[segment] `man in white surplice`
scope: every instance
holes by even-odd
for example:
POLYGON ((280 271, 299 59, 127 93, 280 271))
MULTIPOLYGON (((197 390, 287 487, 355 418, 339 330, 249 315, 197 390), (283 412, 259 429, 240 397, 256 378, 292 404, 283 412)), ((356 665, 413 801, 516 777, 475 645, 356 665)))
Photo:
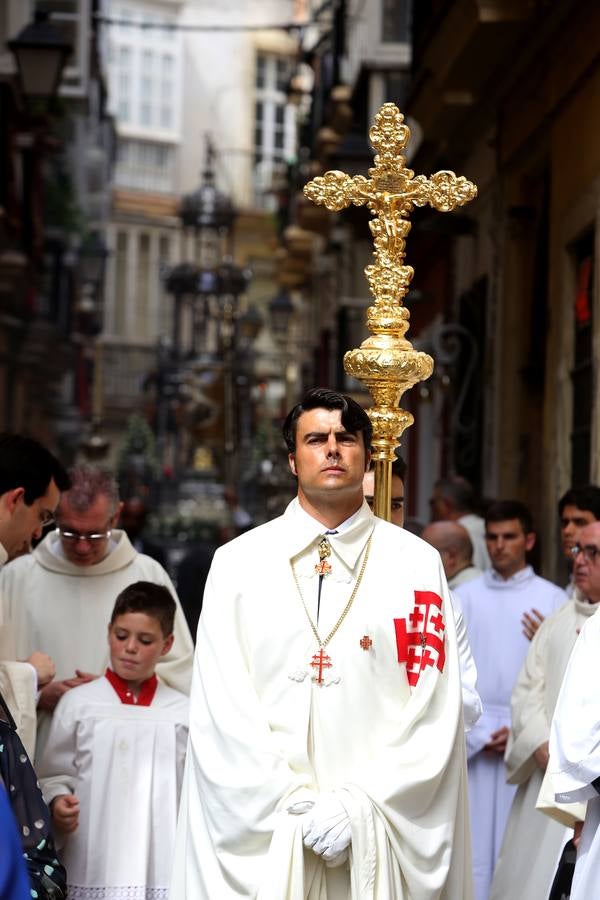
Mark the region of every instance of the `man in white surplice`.
MULTIPOLYGON (((547 900, 563 847, 573 834, 573 811, 557 806, 553 797, 538 799, 548 762, 548 747, 551 719, 570 655, 580 630, 587 619, 596 612, 600 596, 600 567, 592 567, 582 555, 574 572, 569 598, 565 605, 543 622, 532 642, 511 698, 511 727, 505 757, 509 782, 518 786, 511 809, 490 893, 490 900, 509 900, 519 894, 531 900, 547 900), (550 816, 540 816, 540 807, 550 816)), ((563 548, 573 562, 573 548, 588 532, 584 525, 597 519, 594 510, 588 508, 589 503, 600 503, 600 492, 597 487, 569 490, 559 501, 559 512, 563 548)))
POLYGON ((177 601, 173 648, 157 668, 158 677, 169 686, 187 694, 191 676, 193 643, 171 581, 165 570, 153 559, 135 551, 124 532, 116 528, 120 510, 118 486, 108 470, 83 464, 70 471, 72 489, 62 494, 57 513, 58 528, 43 540, 32 553, 18 559, 0 572, 0 600, 3 620, 12 658, 25 658, 35 649, 48 653, 56 662, 57 678, 40 691, 36 759, 41 757, 52 714, 60 697, 71 688, 91 680, 103 672, 108 661, 108 652, 103 635, 116 596, 129 584, 143 580, 167 586, 177 601))
POLYGON ((309 392, 288 416, 284 428, 292 471, 298 480, 298 495, 282 517, 247 533, 217 551, 209 574, 198 635, 190 708, 190 733, 170 900, 254 898, 261 900, 409 900, 471 900, 470 854, 460 677, 453 618, 439 554, 418 538, 373 516, 362 496, 362 477, 370 457, 371 423, 362 409, 350 398, 322 389, 309 392))
POLYGON ((472 826, 474 884, 476 900, 487 900, 496 859, 499 851, 515 788, 507 784, 503 758, 510 727, 510 697, 530 644, 522 631, 522 615, 534 607, 545 617, 565 603, 564 591, 536 575, 526 561, 526 555, 535 542, 530 513, 524 505, 515 501, 502 501, 491 505, 486 514, 486 539, 493 567, 480 577, 458 587, 454 592, 460 599, 478 675, 477 687, 483 704, 483 715, 466 737, 467 745, 472 826))
MULTIPOLYGON (((557 804, 588 802, 577 854, 577 858, 571 892, 571 900, 590 900, 600 895, 600 703, 598 692, 600 677, 600 616, 595 614, 585 623, 575 644, 563 681, 551 726, 550 755, 546 780, 552 785, 557 804)), ((577 582, 587 570, 588 581, 600 584, 600 523, 595 522, 581 531, 579 544, 574 548, 574 573, 577 582)))

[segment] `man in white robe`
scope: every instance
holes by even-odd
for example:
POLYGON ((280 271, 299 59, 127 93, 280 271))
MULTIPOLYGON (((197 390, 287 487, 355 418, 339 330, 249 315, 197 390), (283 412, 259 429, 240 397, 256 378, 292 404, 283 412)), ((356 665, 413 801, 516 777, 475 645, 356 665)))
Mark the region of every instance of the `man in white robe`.
MULTIPOLYGON (((588 802, 579 844, 570 900, 590 900, 600 895, 600 701, 598 695, 598 685, 600 677, 600 616, 594 614, 584 625, 576 642, 567 667, 557 702, 551 727, 550 750, 547 778, 553 787, 558 804, 588 802)), ((574 574, 578 582, 585 576, 590 583, 600 583, 600 523, 594 523, 581 531, 579 544, 574 548, 575 556, 574 574)))
POLYGON ((485 527, 483 518, 475 512, 475 495, 472 487, 466 479, 457 476, 450 478, 440 479, 434 486, 430 500, 431 516, 432 522, 443 521, 454 521, 466 529, 470 537, 473 550, 472 559, 475 566, 481 570, 487 570, 491 565, 485 539, 485 527))
MULTIPOLYGON (((71 485, 67 473, 57 459, 43 446, 31 438, 5 433, 0 435, 0 568, 8 561, 28 551, 33 540, 41 537, 43 527, 53 521, 61 490, 65 490, 71 485)), ((10 710, 26 750, 32 757, 35 747, 37 690, 50 682, 56 673, 54 663, 48 655, 34 649, 23 662, 8 658, 0 660, 0 691, 10 710)), ((0 610, 0 631, 2 628, 2 618, 0 610)))
POLYGON ((164 569, 152 559, 134 550, 125 533, 115 528, 120 509, 117 486, 108 472, 89 466, 79 466, 71 472, 73 487, 62 496, 57 513, 58 529, 47 536, 31 554, 18 559, 0 573, 0 599, 5 636, 10 638, 13 658, 25 658, 36 648, 48 653, 56 662, 56 679, 40 691, 36 759, 40 758, 53 711, 59 698, 68 690, 101 674, 109 661, 104 632, 116 597, 126 585, 141 580, 167 585, 178 603, 173 649, 158 666, 157 675, 168 685, 185 693, 189 691, 193 652, 193 643, 172 583, 164 569))
MULTIPOLYGON (((596 612, 600 596, 600 567, 594 568, 581 556, 574 575, 573 590, 567 603, 542 623, 532 642, 511 698, 511 727, 505 758, 509 783, 518 785, 511 809, 491 889, 490 900, 508 900, 520 893, 530 900, 547 900, 563 847, 574 833, 565 823, 567 811, 563 808, 554 814, 555 803, 541 803, 550 817, 540 816, 538 800, 548 762, 550 724, 568 661, 578 635, 585 621, 596 612)), ((584 542, 600 534, 600 526, 591 529, 585 528, 584 510, 567 502, 572 492, 568 492, 560 501, 561 532, 572 560, 574 547, 581 537, 584 542)))
POLYGON ((437 549, 440 554, 450 589, 453 590, 462 584, 479 577, 483 574, 482 570, 473 565, 473 546, 467 529, 457 522, 449 521, 437 521, 429 524, 422 532, 421 537, 437 549))
POLYGON ((362 496, 362 476, 368 463, 371 429, 368 417, 353 400, 322 389, 310 392, 288 417, 284 431, 290 452, 290 465, 298 480, 298 495, 282 517, 249 532, 216 551, 208 581, 198 635, 190 709, 190 733, 170 900, 231 900, 242 897, 276 900, 415 900, 471 900, 465 758, 458 653, 447 588, 438 554, 418 538, 373 516, 362 496))
POLYGON ((483 703, 483 715, 467 736, 467 746, 472 829, 474 883, 476 900, 487 900, 493 873, 515 789, 505 781, 504 753, 510 727, 510 697, 529 647, 528 641, 520 629, 523 612, 535 606, 545 617, 564 604, 565 596, 561 589, 536 575, 526 561, 526 555, 535 542, 530 513, 522 504, 515 501, 504 501, 492 504, 486 515, 486 538, 492 566, 484 575, 457 588, 455 594, 461 601, 469 639, 478 672, 477 687, 483 703))

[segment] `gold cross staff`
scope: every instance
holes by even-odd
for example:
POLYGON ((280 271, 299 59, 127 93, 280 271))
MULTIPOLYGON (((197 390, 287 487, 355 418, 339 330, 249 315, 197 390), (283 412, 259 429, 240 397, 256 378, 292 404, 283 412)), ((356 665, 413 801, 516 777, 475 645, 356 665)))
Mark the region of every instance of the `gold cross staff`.
POLYGON ((345 371, 365 384, 374 398, 374 406, 368 410, 373 426, 373 454, 375 473, 374 513, 389 521, 391 517, 391 465, 402 434, 414 421, 412 415, 399 407, 402 395, 416 383, 429 377, 433 370, 433 360, 428 354, 416 351, 405 335, 409 325, 409 311, 402 305, 415 270, 404 263, 406 238, 411 228, 409 218, 415 207, 428 205, 442 212, 450 211, 477 197, 477 187, 465 178, 450 171, 440 171, 430 176, 417 175, 406 166, 406 158, 402 153, 409 141, 410 131, 396 105, 387 102, 380 109, 369 132, 370 141, 377 153, 368 178, 361 175, 353 176, 334 170, 312 180, 304 188, 304 194, 315 203, 337 213, 350 205, 366 205, 374 217, 369 223, 374 240, 374 263, 366 267, 365 272, 374 302, 368 309, 366 324, 371 334, 358 348, 347 352, 344 357, 345 371))

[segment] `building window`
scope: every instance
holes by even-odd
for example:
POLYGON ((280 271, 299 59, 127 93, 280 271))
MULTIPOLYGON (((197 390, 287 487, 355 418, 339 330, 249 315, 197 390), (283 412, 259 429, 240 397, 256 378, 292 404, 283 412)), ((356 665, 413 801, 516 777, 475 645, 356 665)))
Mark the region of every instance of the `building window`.
POLYGON ((383 43, 409 43, 411 37, 410 33, 411 23, 411 5, 410 0, 381 0, 381 39, 383 43))
POLYGON ((574 364, 572 372, 573 400, 571 443, 571 483, 581 485, 589 482, 591 455, 591 426, 593 403, 594 377, 592 347, 593 329, 594 232, 591 231, 576 243, 573 248, 576 276, 576 286, 573 309, 574 325, 574 364))
POLYGON ((267 208, 274 200, 269 194, 272 184, 274 174, 294 159, 296 144, 296 130, 294 110, 287 102, 286 90, 291 71, 292 64, 290 58, 258 53, 256 60, 255 100, 254 155, 254 176, 255 202, 258 207, 267 208))
POLYGON ((117 162, 115 174, 115 182, 117 187, 141 190, 162 193, 174 193, 175 146, 158 142, 128 139, 119 139, 117 151, 117 162))
MULTIPOLYGON (((109 32, 111 62, 109 71, 110 107, 116 113, 118 122, 150 131, 171 132, 174 138, 179 123, 181 67, 180 43, 174 29, 138 29, 126 25, 109 32)), ((138 13, 129 12, 128 18, 132 23, 145 21, 138 13)))

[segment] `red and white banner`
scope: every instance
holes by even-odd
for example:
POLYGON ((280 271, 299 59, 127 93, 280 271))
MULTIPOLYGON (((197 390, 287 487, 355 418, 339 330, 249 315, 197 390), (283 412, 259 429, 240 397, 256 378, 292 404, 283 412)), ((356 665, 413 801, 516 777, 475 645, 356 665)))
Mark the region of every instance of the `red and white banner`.
POLYGON ((411 686, 416 685, 422 672, 428 667, 436 666, 443 673, 445 662, 444 622, 442 614, 442 600, 437 594, 427 591, 415 591, 415 606, 408 618, 394 619, 399 664, 405 662, 408 681, 411 686))

